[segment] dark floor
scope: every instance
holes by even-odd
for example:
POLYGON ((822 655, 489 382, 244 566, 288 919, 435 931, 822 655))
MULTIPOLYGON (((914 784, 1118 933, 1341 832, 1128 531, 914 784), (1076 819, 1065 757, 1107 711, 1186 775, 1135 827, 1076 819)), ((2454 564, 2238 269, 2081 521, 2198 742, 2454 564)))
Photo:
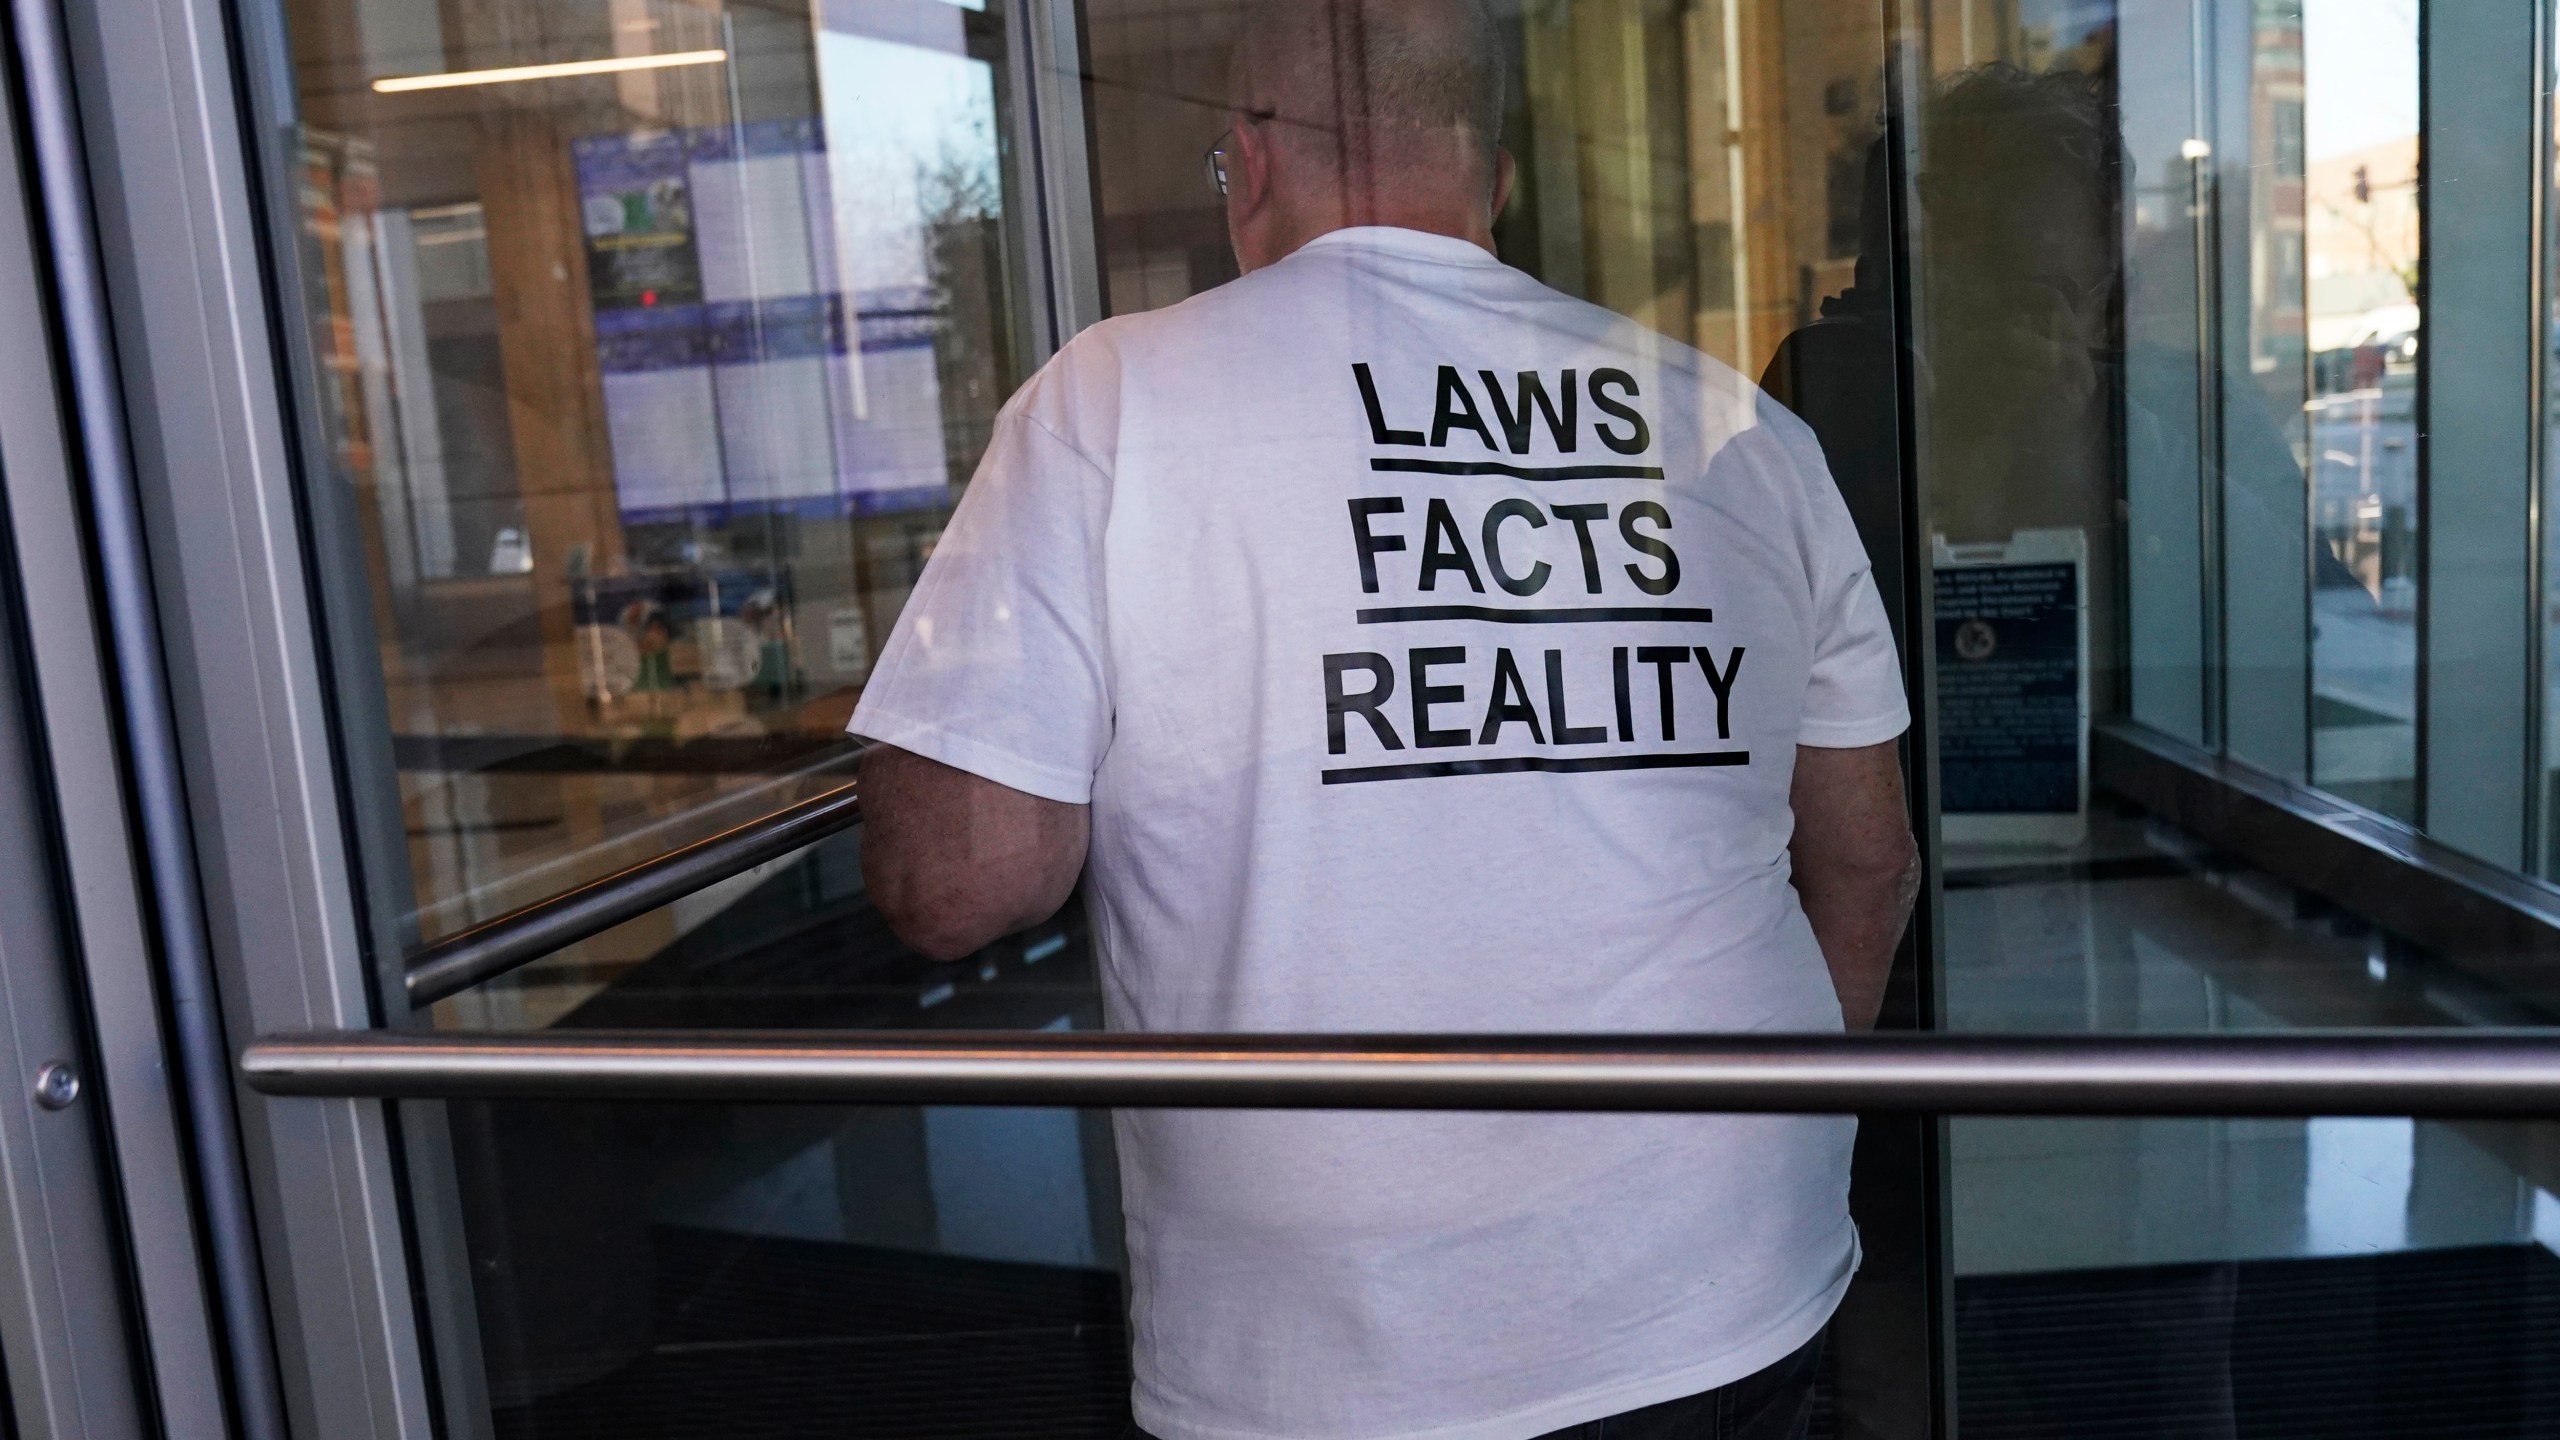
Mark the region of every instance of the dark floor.
MULTIPOLYGON (((2364 1256, 1966 1278, 1957 1286, 1958 1391, 1964 1440, 2204 1440, 2418 1440, 2560 1436, 2560 1260, 2535 1245, 2364 1256)), ((933 1257, 864 1247, 664 1229, 657 1232, 656 1348, 612 1373, 496 1417, 500 1440, 854 1440, 859 1437, 1068 1437, 1116 1440, 1128 1422, 1120 1286, 1111 1272, 933 1257)), ((1835 1430, 1825 1403, 1816 1431, 1835 1430)))
POLYGON ((1964 1440, 2244 1437, 2248 1440, 2434 1440, 2560 1436, 2560 1260, 2537 1245, 2514 1245, 2356 1256, 1965 1278, 1957 1283, 1957 1387, 1964 1440))
POLYGON ((499 1440, 866 1440, 870 1437, 1119 1437, 1128 1423, 1128 1371, 1120 1283, 1112 1272, 923 1255, 859 1246, 662 1229, 656 1232, 658 1344, 622 1368, 531 1405, 496 1412, 499 1440))

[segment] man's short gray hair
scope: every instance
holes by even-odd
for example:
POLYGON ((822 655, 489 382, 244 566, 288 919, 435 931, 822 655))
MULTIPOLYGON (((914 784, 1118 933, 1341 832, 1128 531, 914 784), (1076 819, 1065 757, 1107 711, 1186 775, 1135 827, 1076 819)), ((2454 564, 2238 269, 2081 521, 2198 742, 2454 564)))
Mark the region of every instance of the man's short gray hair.
POLYGON ((1397 131, 1465 130, 1488 159, 1499 139, 1505 103, 1502 41, 1482 0, 1253 0, 1236 52, 1235 76, 1238 104, 1267 108, 1293 127, 1368 129, 1381 141, 1397 131))

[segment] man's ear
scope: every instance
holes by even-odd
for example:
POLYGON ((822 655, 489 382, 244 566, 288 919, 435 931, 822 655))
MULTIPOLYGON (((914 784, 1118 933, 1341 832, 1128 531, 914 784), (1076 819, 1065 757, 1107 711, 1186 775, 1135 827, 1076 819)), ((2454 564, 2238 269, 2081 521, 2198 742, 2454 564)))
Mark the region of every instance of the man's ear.
POLYGON ((1251 215, 1267 205, 1274 157, 1262 124, 1239 123, 1232 132, 1229 179, 1231 213, 1239 218, 1251 215))
POLYGON ((1497 146, 1495 150, 1494 180, 1491 197, 1490 218, 1497 221, 1506 208, 1516 179, 1516 163, 1509 150, 1497 146))

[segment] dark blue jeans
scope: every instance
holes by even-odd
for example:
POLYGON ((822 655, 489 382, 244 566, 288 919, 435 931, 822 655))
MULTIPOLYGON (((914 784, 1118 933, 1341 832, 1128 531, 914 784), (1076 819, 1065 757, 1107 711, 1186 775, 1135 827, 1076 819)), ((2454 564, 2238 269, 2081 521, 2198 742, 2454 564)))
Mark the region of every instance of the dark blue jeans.
MULTIPOLYGON (((1537 1440, 1803 1440, 1813 1411, 1815 1380, 1824 1341, 1819 1334, 1798 1351, 1759 1372, 1716 1389, 1550 1432, 1537 1440)), ((1132 1428, 1136 1440, 1154 1440, 1146 1432, 1132 1428)))

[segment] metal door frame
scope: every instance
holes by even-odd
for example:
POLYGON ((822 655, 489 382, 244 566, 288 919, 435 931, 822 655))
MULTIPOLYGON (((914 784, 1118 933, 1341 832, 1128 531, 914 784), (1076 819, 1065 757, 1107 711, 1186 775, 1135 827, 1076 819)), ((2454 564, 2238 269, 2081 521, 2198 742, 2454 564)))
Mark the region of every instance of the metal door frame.
POLYGON ((154 1029, 132 1025, 153 1013, 147 970, 134 962, 144 954, 119 806, 69 804, 75 795, 113 795, 120 781, 114 750, 94 723, 49 744, 44 735, 80 712, 103 714, 102 672, 86 626, 87 578, 72 505, 71 477, 36 243, 11 84, 0 75, 0 313, 26 318, 0 334, 0 1072, 8 1098, 0 1101, 0 1357, 15 1433, 34 1437, 216 1434, 222 1410, 185 1223, 188 1190, 154 1029), (72 1087, 41 1104, 35 1084, 45 1071, 69 1075, 72 1087), (148 1296, 161 1323, 142 1325, 127 1296, 148 1296), (197 1405, 213 1424, 191 1423, 170 1402, 197 1405), (130 1220, 158 1231, 128 1237, 130 1220))
MULTIPOLYGON (((76 396, 92 513, 64 518, 47 559, 70 565, 94 539, 111 650, 87 689, 43 675, 58 770, 80 818, 104 820, 96 777, 151 760, 167 763, 131 794, 144 826, 91 847, 120 851, 127 953, 190 951, 214 994, 192 1005, 183 962, 168 967, 173 1035, 208 1037, 218 1067, 246 1036, 280 1021, 364 1027, 375 1019, 356 916, 295 471, 285 418, 242 94, 230 13, 218 0, 14 0, 45 171, 57 305, 88 384, 76 396), (155 669, 165 694, 167 757, 150 755, 152 736, 102 726, 155 669), (130 856, 165 857, 173 845, 203 874, 199 914, 186 894, 194 875, 139 880, 130 856), (70 746, 103 750, 83 776, 62 763, 70 746), (142 597, 140 615, 116 608, 120 594, 142 597), (161 935, 137 933, 156 905, 161 935)), ((184 1273, 196 1283, 192 1317, 179 1298, 144 1296, 149 1324, 196 1332, 194 1369, 162 1384, 171 1434, 425 1437, 434 1434, 387 1106, 350 1102, 287 1110, 249 1096, 221 1070, 163 1102, 175 1131, 193 1099, 197 1125, 159 1173, 127 1175, 136 1204, 175 1206, 196 1194, 200 1213, 135 1218, 135 1244, 169 1252, 142 1274, 184 1273)), ((161 1017, 129 1004, 100 1022, 157 1039, 161 1017)), ((190 1076, 181 1056, 151 1055, 151 1074, 190 1076)), ((93 625, 85 604, 59 611, 64 625, 93 625)))
POLYGON ((65 124, 59 12, 27 0, 11 0, 9 65, 0 66, 0 312, 17 318, 0 336, 0 551, 15 561, 0 648, 3 728, 23 719, 31 729, 0 742, 0 765, 29 767, 0 778, 20 861, 0 916, 10 953, 0 960, 0 1073, 32 1081, 37 1051, 80 1070, 80 1091, 58 1115, 20 1120, 20 1104, 0 1105, 0 1162, 9 1170, 7 1283, 0 1319, 18 1420, 28 1434, 219 1436, 232 1434, 233 1392, 201 1238, 206 1229, 190 1108, 167 1037, 162 942, 135 817, 139 798, 119 713, 127 688, 93 603, 105 587, 84 489, 97 472, 98 435, 85 433, 64 302, 79 286, 80 258, 53 247, 76 128, 65 124), (17 1187, 41 1176, 43 1206, 27 1206, 17 1187), (86 1122, 97 1139, 93 1154, 64 1122, 86 1122))

